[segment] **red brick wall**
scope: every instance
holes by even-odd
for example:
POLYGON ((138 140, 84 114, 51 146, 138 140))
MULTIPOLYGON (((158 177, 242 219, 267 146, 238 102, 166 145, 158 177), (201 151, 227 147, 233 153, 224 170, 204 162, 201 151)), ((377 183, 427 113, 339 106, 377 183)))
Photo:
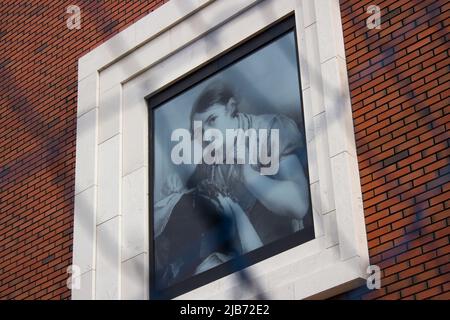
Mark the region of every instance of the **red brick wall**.
POLYGON ((370 1, 340 0, 355 130, 371 265, 377 264, 382 270, 382 288, 371 292, 360 290, 345 297, 369 299, 420 299, 433 298, 450 299, 449 241, 450 193, 449 110, 450 75, 449 60, 449 40, 450 2, 443 0, 376 0, 370 1), (381 30, 366 28, 366 20, 370 15, 366 11, 370 3, 381 7, 382 21, 381 30))
POLYGON ((71 291, 66 288, 67 268, 71 263, 72 243, 77 87, 77 59, 115 34, 162 4, 165 0, 101 1, 80 0, 60 1, 32 1, 0 0, 0 200, 0 299, 68 299, 71 291), (81 29, 69 30, 65 24, 69 16, 65 10, 70 3, 81 7, 81 29))
MULTIPOLYGON (((371 259, 371 263, 379 265, 383 271, 382 290, 368 292, 359 290, 349 293, 346 298, 449 298, 448 270, 449 250, 448 208, 449 204, 448 99, 449 76, 448 19, 449 2, 445 1, 383 0, 369 1, 382 7, 383 22, 381 30, 368 30, 365 26, 367 1, 342 0, 341 5, 362 185, 371 259)), ((77 59, 161 4, 164 0, 102 1, 32 1, 0 0, 0 280, 0 299, 70 299, 70 292, 66 287, 66 268, 71 264, 74 180, 77 80, 77 59), (66 26, 66 7, 71 4, 80 5, 82 12, 81 30, 69 30, 66 26)))

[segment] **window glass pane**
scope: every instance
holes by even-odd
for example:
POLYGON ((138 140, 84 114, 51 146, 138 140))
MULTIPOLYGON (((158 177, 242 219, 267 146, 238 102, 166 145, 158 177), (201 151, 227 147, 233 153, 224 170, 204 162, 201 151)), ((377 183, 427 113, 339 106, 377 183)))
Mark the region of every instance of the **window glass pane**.
POLYGON ((295 33, 291 29, 224 68, 210 75, 153 109, 153 205, 152 216, 154 253, 152 259, 154 290, 164 292, 172 288, 178 288, 180 292, 190 289, 312 239, 314 235, 308 175, 307 158, 295 33))

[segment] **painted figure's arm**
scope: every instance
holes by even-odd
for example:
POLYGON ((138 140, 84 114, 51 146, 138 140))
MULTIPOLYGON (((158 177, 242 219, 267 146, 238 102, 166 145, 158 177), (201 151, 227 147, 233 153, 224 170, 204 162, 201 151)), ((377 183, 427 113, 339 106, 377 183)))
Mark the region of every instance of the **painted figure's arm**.
POLYGON ((297 219, 301 219, 305 216, 309 209, 308 190, 307 180, 301 164, 296 155, 289 155, 281 159, 277 179, 262 175, 258 172, 252 169, 250 165, 244 165, 243 173, 245 183, 249 191, 268 209, 276 214, 287 216, 297 219))

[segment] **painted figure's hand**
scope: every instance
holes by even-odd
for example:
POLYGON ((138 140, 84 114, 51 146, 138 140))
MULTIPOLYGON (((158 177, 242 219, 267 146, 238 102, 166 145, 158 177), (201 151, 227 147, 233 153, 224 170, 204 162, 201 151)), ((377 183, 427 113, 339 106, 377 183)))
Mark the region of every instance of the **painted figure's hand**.
POLYGON ((223 213, 229 218, 234 219, 234 214, 235 216, 234 209, 234 201, 233 201, 228 197, 224 197, 223 195, 219 194, 217 197, 217 199, 220 205, 223 210, 223 213))
POLYGON ((183 182, 182 181, 178 174, 172 174, 170 175, 169 175, 163 187, 162 192, 164 195, 168 195, 173 193, 177 193, 181 192, 184 188, 183 182))

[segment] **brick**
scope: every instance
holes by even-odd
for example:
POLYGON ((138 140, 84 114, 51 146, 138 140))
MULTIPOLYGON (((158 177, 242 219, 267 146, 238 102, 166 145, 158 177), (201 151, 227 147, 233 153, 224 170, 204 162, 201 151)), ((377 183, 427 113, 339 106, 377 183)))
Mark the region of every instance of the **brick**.
POLYGON ((434 296, 438 295, 443 292, 442 291, 441 287, 436 287, 420 292, 415 295, 416 299, 420 300, 429 299, 433 297, 434 296))
POLYGON ((401 201, 401 202, 390 207, 390 212, 393 213, 397 212, 404 209, 414 205, 416 203, 413 199, 409 199, 407 200, 401 201))
POLYGON ((411 278, 407 278, 396 282, 392 284, 387 287, 387 292, 389 293, 401 290, 402 289, 408 287, 412 284, 412 280, 411 278))
POLYGON ((440 239, 441 238, 449 235, 450 233, 450 226, 448 226, 434 232, 434 236, 436 239, 440 239))
POLYGON ((378 227, 377 229, 372 232, 371 231, 368 235, 368 239, 370 240, 381 236, 391 231, 391 226, 389 225, 387 225, 383 227, 378 227))
MULTIPOLYGON (((450 164, 450 160, 448 159, 441 159, 441 160, 433 162, 424 168, 425 172, 426 173, 443 168, 448 170, 448 168, 450 164)), ((441 171, 438 172, 441 173, 441 171)))
POLYGON ((411 172, 411 170, 409 166, 405 167, 404 167, 398 170, 386 175, 386 181, 388 182, 395 179, 399 178, 411 172))
POLYGON ((379 288, 381 289, 374 290, 369 293, 362 296, 362 299, 365 299, 370 300, 379 298, 386 294, 386 289, 384 288, 379 288))
MULTIPOLYGON (((424 226, 421 230, 421 233, 424 234, 433 233, 433 231, 436 235, 436 232, 441 230, 445 228, 447 224, 445 220, 441 220, 436 222, 435 223, 424 226)), ((438 236, 437 239, 439 238, 438 236)))
POLYGON ((428 286, 431 287, 435 287, 435 286, 450 282, 450 275, 448 274, 444 274, 433 278, 427 281, 428 286))
POLYGON ((450 258, 450 254, 445 254, 447 255, 440 256, 432 260, 430 260, 425 263, 425 267, 426 269, 430 269, 441 266, 441 265, 448 264, 449 258, 450 258))
POLYGON ((418 169, 420 170, 415 170, 410 173, 410 174, 400 177, 398 181, 399 181, 400 184, 403 184, 412 180, 422 177, 424 173, 422 169, 418 169))
MULTIPOLYGON (((430 205, 434 205, 447 200, 450 199, 450 191, 449 191, 442 193, 436 196, 431 199, 430 200, 430 205)), ((437 188, 431 189, 434 190, 439 190, 439 187, 435 187, 437 188)))
MULTIPOLYGON (((401 246, 392 247, 394 248, 382 252, 382 259, 386 259, 390 258, 394 256, 397 256, 401 254, 406 252, 407 248, 407 246, 405 245, 399 245, 401 246)), ((388 243, 390 243, 389 241, 388 243)))
POLYGON ((422 231, 424 227, 428 226, 431 222, 431 218, 427 217, 423 219, 420 219, 416 216, 413 223, 405 227, 406 232, 412 232, 412 231, 420 229, 422 231))
POLYGON ((424 290, 427 288, 425 283, 423 282, 418 284, 417 284, 401 290, 401 296, 404 297, 411 295, 424 290))
POLYGON ((423 193, 416 196, 415 199, 417 202, 421 202, 425 200, 428 200, 432 198, 440 195, 440 187, 436 187, 438 188, 435 188, 423 193))
POLYGON ((387 234, 381 236, 380 239, 380 243, 381 243, 392 240, 398 238, 403 235, 404 235, 405 231, 402 229, 397 229, 397 230, 390 232, 387 234))
POLYGON ((397 246, 406 243, 408 244, 408 248, 410 248, 410 245, 412 241, 416 240, 420 236, 420 232, 418 230, 416 231, 407 233, 405 235, 395 239, 394 241, 394 245, 397 246))
POLYGON ((441 300, 446 301, 450 300, 450 290, 446 289, 444 289, 445 292, 436 296, 433 296, 433 300, 441 300))
MULTIPOLYGON (((432 269, 427 271, 419 273, 414 276, 413 281, 414 283, 418 283, 423 281, 428 280, 435 277, 439 275, 439 270, 437 269, 432 269)), ((422 265, 422 269, 424 268, 422 265)))
MULTIPOLYGON (((409 278, 413 276, 418 274, 421 275, 425 274, 423 273, 424 269, 424 265, 418 265, 414 267, 411 267, 399 273, 398 278, 399 276, 399 279, 409 278)), ((412 278, 415 280, 417 277, 412 278)))
POLYGON ((398 255, 397 254, 396 260, 397 262, 401 262, 407 260, 408 260, 421 254, 422 253, 422 249, 420 247, 418 248, 410 249, 407 251, 398 255))
MULTIPOLYGON (((434 240, 434 238, 433 234, 428 234, 424 235, 421 235, 421 237, 417 239, 411 240, 408 244, 408 248, 410 249, 415 248, 422 245, 429 243, 434 240)), ((419 229, 418 231, 420 231, 419 229)))
MULTIPOLYGON (((388 252, 387 255, 391 254, 392 253, 392 255, 384 257, 384 258, 393 257, 391 256, 396 254, 390 251, 387 251, 393 247, 393 243, 391 242, 387 242, 383 244, 373 248, 370 248, 369 252, 371 256, 374 255, 378 254, 382 252, 388 252)), ((397 250, 399 249, 394 249, 397 250)), ((396 252, 395 250, 394 252, 396 252)))
POLYGON ((448 237, 446 237, 444 238, 436 239, 435 241, 427 244, 422 247, 424 253, 430 251, 430 250, 434 250, 441 247, 449 244, 449 240, 448 237))

